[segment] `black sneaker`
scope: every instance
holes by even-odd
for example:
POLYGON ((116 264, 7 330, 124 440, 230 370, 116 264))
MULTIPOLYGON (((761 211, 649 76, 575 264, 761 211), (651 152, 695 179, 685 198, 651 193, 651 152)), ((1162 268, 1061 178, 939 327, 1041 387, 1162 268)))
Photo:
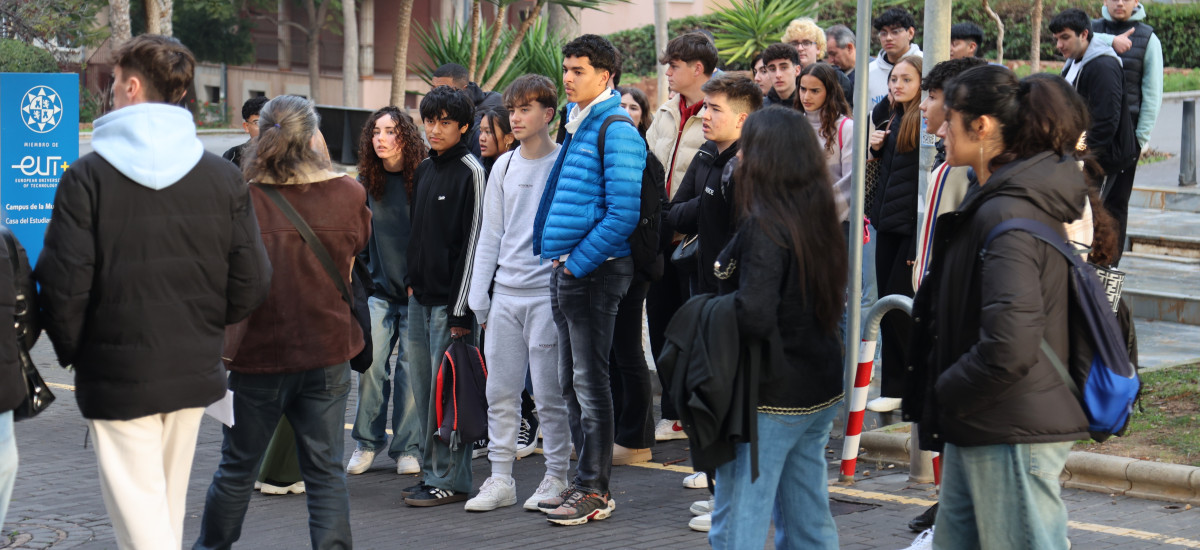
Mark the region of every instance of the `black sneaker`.
POLYGON ((938 504, 936 503, 908 523, 908 527, 914 532, 919 533, 931 528, 934 524, 938 508, 938 504))
POLYGON ((519 432, 517 437, 516 454, 516 458, 524 458, 534 453, 537 447, 537 433, 536 420, 532 424, 526 419, 522 417, 519 432))
POLYGON ((401 492, 401 497, 406 498, 420 492, 426 491, 429 487, 422 482, 415 485, 405 488, 401 492))
POLYGON ((487 456, 488 452, 489 439, 483 439, 475 442, 473 447, 472 458, 475 459, 487 456))
POLYGON ((427 486, 421 491, 413 494, 404 499, 405 503, 411 506, 424 507, 429 507, 464 501, 468 500, 469 496, 467 493, 459 493, 451 490, 439 488, 431 486, 427 486))
POLYGON ((602 494, 584 491, 576 489, 572 491, 558 508, 547 513, 547 520, 553 523, 561 525, 581 525, 586 523, 590 520, 600 520, 607 519, 615 509, 615 503, 610 497, 608 493, 602 494))

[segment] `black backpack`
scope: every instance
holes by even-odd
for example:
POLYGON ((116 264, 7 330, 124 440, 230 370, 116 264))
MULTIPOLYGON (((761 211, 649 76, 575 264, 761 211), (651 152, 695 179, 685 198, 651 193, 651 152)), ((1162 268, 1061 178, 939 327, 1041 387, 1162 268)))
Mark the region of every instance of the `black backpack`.
MULTIPOLYGON (((647 150, 646 163, 642 178, 639 222, 627 240, 630 246, 635 272, 645 280, 652 282, 662 278, 664 267, 664 261, 661 253, 660 236, 663 214, 663 205, 666 201, 665 190, 665 170, 660 161, 647 150)), ((601 160, 601 173, 603 177, 603 163, 605 136, 608 126, 614 122, 625 121, 636 128, 631 119, 624 115, 611 115, 605 119, 599 130, 598 149, 601 160)))
POLYGON ((478 348, 467 343, 461 338, 453 338, 451 343, 445 351, 437 375, 434 399, 436 416, 435 430, 438 438, 453 451, 459 449, 461 445, 469 445, 488 436, 486 387, 487 371, 483 356, 478 348))

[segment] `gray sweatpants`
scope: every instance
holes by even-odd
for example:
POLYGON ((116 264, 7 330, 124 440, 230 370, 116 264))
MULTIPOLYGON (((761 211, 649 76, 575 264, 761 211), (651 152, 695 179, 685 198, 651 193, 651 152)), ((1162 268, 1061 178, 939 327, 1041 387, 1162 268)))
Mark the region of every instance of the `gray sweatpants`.
POLYGON ((528 368, 532 381, 536 407, 543 438, 543 454, 546 460, 547 474, 565 481, 569 470, 570 436, 567 406, 564 399, 558 373, 558 332, 553 319, 550 296, 515 296, 494 292, 488 316, 484 351, 488 369, 486 389, 488 404, 489 457, 493 474, 511 475, 516 455, 516 441, 519 429, 521 396, 528 368))

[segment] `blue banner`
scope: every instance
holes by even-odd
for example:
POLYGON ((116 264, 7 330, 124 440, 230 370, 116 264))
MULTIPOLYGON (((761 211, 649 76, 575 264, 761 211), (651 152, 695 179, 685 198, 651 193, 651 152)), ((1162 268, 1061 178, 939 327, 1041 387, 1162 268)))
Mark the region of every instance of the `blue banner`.
POLYGON ((45 232, 51 216, 58 182, 66 168, 77 159, 79 147, 79 79, 77 74, 42 74, 0 73, 0 221, 8 226, 26 249, 31 263, 35 262, 41 250, 45 232))

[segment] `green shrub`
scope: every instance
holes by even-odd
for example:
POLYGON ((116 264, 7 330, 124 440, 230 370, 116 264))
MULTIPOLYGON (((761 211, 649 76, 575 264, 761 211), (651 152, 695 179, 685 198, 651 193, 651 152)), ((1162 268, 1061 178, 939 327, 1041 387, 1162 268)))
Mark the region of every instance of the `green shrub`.
POLYGON ((59 67, 53 56, 48 52, 24 42, 11 39, 0 39, 0 72, 47 73, 59 72, 59 67))
MULTIPOLYGON (((541 16, 531 27, 520 44, 518 53, 493 90, 501 92, 514 80, 521 75, 530 73, 545 75, 558 85, 560 98, 565 94, 562 87, 561 50, 567 41, 558 32, 547 32, 547 19, 541 16)), ((427 83, 432 83, 432 74, 435 68, 446 63, 456 63, 465 67, 469 65, 471 43, 469 29, 461 25, 447 26, 439 24, 427 30, 420 25, 416 27, 418 42, 430 58, 429 63, 419 62, 416 67, 417 74, 427 83)), ((505 52, 509 50, 517 30, 510 27, 502 30, 497 47, 489 62, 483 78, 477 80, 482 86, 499 68, 505 52)), ((478 58, 481 62, 485 52, 490 45, 492 26, 484 25, 481 30, 481 38, 478 44, 478 58)))
MULTIPOLYGON (((622 82, 635 80, 635 77, 655 74, 657 69, 657 54, 654 43, 654 35, 653 24, 617 32, 606 36, 623 55, 622 66, 622 82)), ((668 21, 668 38, 696 30, 706 30, 710 32, 716 30, 715 18, 712 14, 703 16, 690 16, 668 21)), ((723 58, 719 65, 726 70, 748 70, 746 63, 727 63, 723 58)))

